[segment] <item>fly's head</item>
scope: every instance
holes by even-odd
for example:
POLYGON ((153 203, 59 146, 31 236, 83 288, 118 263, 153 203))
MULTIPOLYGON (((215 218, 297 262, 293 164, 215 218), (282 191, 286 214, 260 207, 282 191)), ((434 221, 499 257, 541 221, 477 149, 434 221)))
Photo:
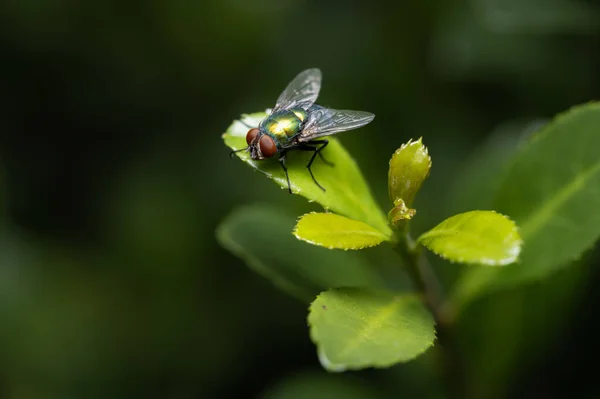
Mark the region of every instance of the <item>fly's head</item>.
POLYGON ((272 157, 278 152, 277 146, 273 138, 268 135, 264 133, 258 128, 251 128, 246 135, 246 139, 252 160, 260 160, 272 157))

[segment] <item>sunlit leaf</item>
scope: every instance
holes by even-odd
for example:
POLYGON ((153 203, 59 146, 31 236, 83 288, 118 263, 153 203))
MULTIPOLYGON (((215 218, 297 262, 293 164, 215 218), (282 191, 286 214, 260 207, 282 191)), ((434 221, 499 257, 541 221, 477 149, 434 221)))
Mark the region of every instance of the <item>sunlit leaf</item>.
POLYGON ((320 292, 331 287, 340 286, 384 287, 383 283, 375 271, 360 254, 334 251, 306 244, 298 240, 291 234, 295 221, 295 217, 266 206, 255 205, 239 208, 227 217, 217 229, 217 237, 221 245, 245 261, 251 269, 270 280, 279 288, 308 303, 320 292))
POLYGON ((314 212, 302 216, 298 222, 294 230, 294 235, 299 239, 312 244, 332 249, 351 249, 355 250, 378 245, 382 242, 390 238, 374 228, 362 222, 331 213, 314 213, 314 212))
POLYGON ((519 226, 524 245, 520 264, 509 266, 502 270, 468 270, 459 282, 455 291, 455 300, 461 302, 491 287, 499 288, 539 279, 570 263, 594 245, 600 235, 600 189, 600 156, 598 150, 600 143, 600 106, 597 102, 579 106, 559 115, 530 140, 515 157, 507 172, 495 198, 495 208, 514 219, 519 226))
POLYGON ((321 293, 311 305, 308 320, 311 338, 317 346, 320 362, 328 371, 340 371, 373 367, 387 367, 396 363, 409 361, 424 352, 433 345, 435 335, 433 318, 418 298, 412 295, 395 295, 385 292, 378 292, 357 288, 332 289, 321 293))
MULTIPOLYGON (((288 155, 287 163, 292 191, 310 200, 318 203, 326 209, 366 223, 377 229, 386 235, 392 234, 385 215, 375 201, 369 188, 357 165, 353 159, 336 138, 329 137, 329 145, 322 152, 327 161, 332 162, 335 166, 330 166, 317 158, 313 164, 312 169, 316 179, 327 191, 322 191, 312 179, 306 167, 311 155, 310 153, 299 151, 291 151, 288 155)), ((252 160, 247 151, 240 151, 236 155, 247 164, 263 173, 287 191, 288 187, 284 172, 276 159, 270 159, 258 161, 252 160)), ((227 146, 235 151, 247 147, 245 139, 248 128, 239 121, 234 121, 222 136, 227 146)), ((256 126, 268 113, 260 112, 243 117, 244 122, 251 126, 256 126)))
POLYGON ((479 264, 494 266, 502 266, 515 262, 520 252, 522 242, 514 222, 502 215, 492 211, 471 211, 450 217, 432 229, 422 234, 417 241, 435 253, 449 260, 462 263, 479 264))

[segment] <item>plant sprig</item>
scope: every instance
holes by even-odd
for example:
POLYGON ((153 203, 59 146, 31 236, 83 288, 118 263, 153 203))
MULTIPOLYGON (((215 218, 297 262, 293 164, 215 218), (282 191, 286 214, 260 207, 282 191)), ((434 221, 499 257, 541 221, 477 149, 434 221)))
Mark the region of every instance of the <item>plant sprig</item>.
MULTIPOLYGON (((302 154, 288 162, 293 192, 323 206, 327 212, 313 212, 300 216, 293 226, 277 229, 288 233, 277 236, 264 229, 256 232, 275 241, 273 247, 288 240, 291 232, 299 240, 296 244, 321 249, 307 260, 294 259, 296 273, 285 272, 287 284, 277 284, 284 289, 302 281, 309 275, 329 274, 317 286, 320 292, 311 304, 308 319, 311 337, 315 343, 323 367, 331 371, 388 366, 413 359, 433 345, 434 337, 446 339, 454 315, 465 303, 495 284, 503 275, 505 285, 527 282, 530 276, 543 277, 588 248, 600 235, 600 221, 594 216, 583 219, 585 205, 600 199, 593 187, 600 187, 600 169, 598 165, 596 128, 600 123, 600 105, 588 104, 571 110, 548 125, 514 157, 498 193, 496 210, 473 210, 449 217, 415 239, 411 238, 410 221, 419 214, 411 207, 420 188, 431 172, 431 158, 421 139, 407 142, 395 151, 389 163, 388 184, 390 204, 387 216, 377 204, 357 165, 337 139, 331 139, 324 155, 335 164, 335 168, 315 163, 313 172, 327 189, 325 193, 316 187, 304 167, 306 160, 302 154), (383 280, 344 279, 343 258, 336 256, 325 258, 325 253, 359 259, 362 251, 378 245, 390 245, 399 255, 399 263, 407 272, 413 282, 417 295, 395 292, 383 280), (435 276, 429 266, 425 249, 453 263, 469 265, 450 298, 442 298, 435 276), (575 231, 573 238, 559 240, 552 250, 558 257, 554 262, 541 253, 544 246, 555 244, 547 229, 556 237, 575 231), (524 244, 518 225, 523 228, 524 244), (543 179, 544 184, 536 184, 536 179, 543 179)), ((233 236, 230 232, 245 215, 241 213, 227 219, 227 229, 219 228, 220 242, 254 265, 260 264, 263 275, 269 275, 273 261, 257 252, 250 257, 252 237, 233 236)), ((278 164, 252 161, 242 151, 238 157, 270 178, 279 185, 288 188, 278 164)), ((225 143, 234 150, 244 147, 245 129, 241 123, 235 121, 223 136, 225 143)), ((353 276, 372 275, 372 265, 359 262, 347 271, 353 276)), ((267 113, 257 113, 244 117, 247 124, 258 123, 267 113)), ((270 218, 271 210, 262 208, 261 220, 270 218)))

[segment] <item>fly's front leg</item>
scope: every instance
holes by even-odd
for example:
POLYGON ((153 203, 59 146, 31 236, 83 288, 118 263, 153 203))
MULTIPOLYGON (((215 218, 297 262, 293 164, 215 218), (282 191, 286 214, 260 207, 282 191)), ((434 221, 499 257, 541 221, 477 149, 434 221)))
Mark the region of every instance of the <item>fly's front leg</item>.
POLYGON ((248 150, 248 147, 245 148, 237 150, 232 150, 229 154, 230 158, 233 158, 233 156, 235 153, 248 150))
POLYGON ((288 169, 287 169, 285 161, 286 161, 287 152, 284 151, 279 159, 280 164, 282 167, 286 175, 286 181, 287 179, 289 193, 292 194, 291 186, 288 173, 288 169))
MULTIPOLYGON (((229 153, 230 158, 233 158, 233 155, 238 152, 248 150, 248 147, 245 148, 237 150, 234 150, 229 153)), ((242 118, 238 119, 239 122, 244 125, 248 128, 250 129, 254 128, 254 127, 247 124, 242 118)), ((244 116, 246 115, 241 115, 244 116)))

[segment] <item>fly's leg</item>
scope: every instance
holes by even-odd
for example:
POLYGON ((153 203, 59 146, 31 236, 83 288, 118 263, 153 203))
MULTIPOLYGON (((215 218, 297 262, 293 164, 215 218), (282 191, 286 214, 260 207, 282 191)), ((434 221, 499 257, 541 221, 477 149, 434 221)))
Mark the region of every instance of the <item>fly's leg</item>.
POLYGON ((323 146, 319 147, 319 148, 308 145, 305 144, 294 148, 295 149, 302 151, 312 151, 313 153, 306 167, 307 167, 308 170, 313 180, 318 187, 325 192, 327 190, 322 186, 320 185, 314 176, 314 175, 311 169, 312 164, 314 160, 319 152, 319 149, 323 147, 323 146))
POLYGON ((319 155, 326 164, 330 166, 334 166, 334 164, 326 160, 320 152, 329 144, 329 140, 314 140, 309 142, 301 144, 293 148, 294 150, 305 151, 312 151, 313 153, 306 167, 308 170, 314 182, 319 188, 325 192, 326 190, 316 179, 311 168, 312 165, 317 155, 319 155))
POLYGON ((325 192, 325 188, 318 183, 311 169, 311 166, 317 154, 319 154, 319 149, 323 147, 316 148, 314 147, 309 147, 314 151, 309 162, 306 166, 315 184, 325 192))
MULTIPOLYGON (((235 153, 242 151, 248 150, 248 147, 242 149, 231 151, 229 154, 230 158, 232 158, 235 153)), ((238 121, 250 129, 253 128, 253 127, 249 125, 241 119, 238 119, 238 121)))
POLYGON ((229 153, 230 158, 232 158, 234 154, 241 151, 245 151, 248 150, 248 147, 245 148, 237 150, 234 150, 229 153))
POLYGON ((286 152, 284 151, 279 159, 280 164, 282 167, 286 175, 286 181, 287 179, 289 193, 292 194, 291 186, 288 173, 288 169, 287 169, 285 161, 286 161, 286 152))
POLYGON ((334 166, 334 163, 327 161, 324 157, 321 152, 329 143, 329 140, 323 139, 325 140, 314 140, 307 143, 308 144, 314 145, 323 144, 317 148, 316 151, 320 157, 323 161, 323 162, 332 167, 334 166))
MULTIPOLYGON (((231 159, 235 153, 242 151, 248 150, 249 147, 248 147, 241 149, 232 151, 229 153, 230 157, 231 159)), ((251 129, 255 127, 249 125, 241 119, 239 119, 237 120, 248 128, 251 129)))

